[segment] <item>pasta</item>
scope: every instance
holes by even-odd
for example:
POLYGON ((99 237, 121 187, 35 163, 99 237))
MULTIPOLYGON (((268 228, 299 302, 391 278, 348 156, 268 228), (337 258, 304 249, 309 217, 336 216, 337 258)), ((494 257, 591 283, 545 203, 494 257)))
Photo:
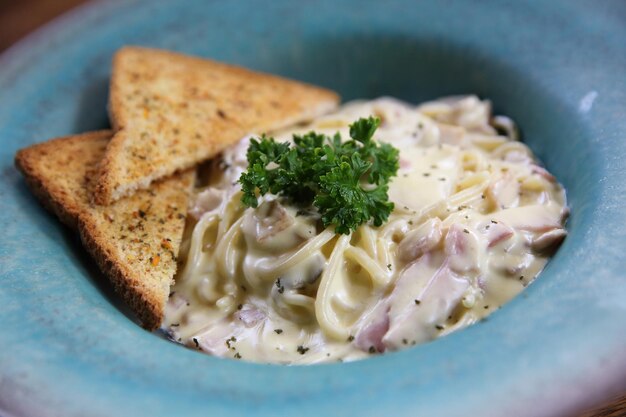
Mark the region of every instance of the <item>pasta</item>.
POLYGON ((293 133, 315 131, 331 135, 338 131, 346 138, 348 125, 360 117, 375 115, 383 121, 375 137, 400 149, 400 168, 388 191, 395 207, 387 223, 377 228, 367 223, 348 235, 336 235, 331 228, 323 229, 315 209, 292 206, 276 196, 264 195, 257 209, 243 208, 238 179, 246 167, 247 138, 225 152, 219 161, 214 161, 211 178, 197 193, 181 257, 184 263, 170 297, 163 327, 174 340, 213 355, 255 361, 290 364, 353 360, 425 342, 475 323, 515 296, 536 277, 566 234, 564 224, 568 213, 564 190, 554 177, 538 164, 529 149, 519 141, 516 125, 507 117, 491 115, 490 103, 471 96, 444 98, 415 107, 391 98, 349 103, 336 112, 322 117, 307 125, 272 133, 279 141, 288 141, 293 133))

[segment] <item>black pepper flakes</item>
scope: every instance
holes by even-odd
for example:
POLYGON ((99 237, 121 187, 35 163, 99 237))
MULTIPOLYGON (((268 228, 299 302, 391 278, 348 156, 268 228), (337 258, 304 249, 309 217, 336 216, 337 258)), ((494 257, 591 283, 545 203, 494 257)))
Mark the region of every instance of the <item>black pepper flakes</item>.
POLYGON ((194 343, 196 348, 198 349, 200 348, 197 338, 193 337, 195 338, 192 338, 192 339, 194 343))
POLYGON ((298 345, 297 348, 297 352, 301 354, 302 355, 303 355, 310 349, 307 347, 305 347, 301 345, 298 345))
POLYGON ((350 335, 347 339, 348 342, 351 342, 356 338, 352 335, 350 335))
POLYGON ((274 329, 274 332, 277 334, 282 334, 283 332, 283 330, 281 329, 274 329))
POLYGON ((281 283, 281 282, 280 278, 278 278, 275 283, 276 287, 278 288, 278 292, 279 294, 283 294, 285 290, 285 288, 281 283))
POLYGON ((374 346, 370 346, 368 351, 369 351, 370 354, 374 354, 378 352, 377 351, 375 347, 374 346))
POLYGON ((236 342, 238 340, 233 336, 227 339, 226 339, 225 343, 228 349, 234 350, 235 349, 232 345, 232 343, 236 342))
POLYGON ((421 303, 421 301, 417 299, 414 300, 414 301, 416 305, 420 305, 421 303))
POLYGON ((436 329, 441 331, 442 330, 444 329, 444 326, 438 324, 438 325, 435 326, 436 329))

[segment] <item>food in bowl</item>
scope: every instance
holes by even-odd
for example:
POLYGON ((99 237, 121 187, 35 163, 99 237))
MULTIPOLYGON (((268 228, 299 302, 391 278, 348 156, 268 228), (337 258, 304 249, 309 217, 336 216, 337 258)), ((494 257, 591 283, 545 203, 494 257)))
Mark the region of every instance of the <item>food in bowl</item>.
POLYGON ((177 276, 166 309, 163 327, 173 340, 212 355, 261 362, 296 364, 354 360, 427 342, 480 321, 522 291, 537 276, 566 234, 564 226, 568 213, 564 189, 519 140, 515 123, 505 116, 492 117, 490 102, 473 96, 443 98, 415 106, 390 98, 352 102, 305 125, 273 132, 272 138, 248 136, 213 161, 207 182, 194 196, 181 249, 182 267, 177 276), (301 167, 309 154, 299 148, 308 138, 324 165, 342 151, 342 160, 320 174, 320 166, 301 167), (333 188, 322 183, 330 178, 353 185, 333 188), (368 166, 360 172, 351 158, 357 153, 368 166), (355 213, 355 201, 370 204, 355 213), (256 183, 250 181, 254 172, 264 177, 256 183))
POLYGON ((54 139, 27 147, 17 152, 15 162, 33 193, 64 223, 80 235, 86 249, 146 330, 158 330, 163 320, 165 307, 177 267, 178 254, 184 228, 191 188, 195 180, 197 166, 237 141, 248 131, 276 129, 313 118, 335 108, 340 99, 335 92, 299 82, 214 61, 162 50, 127 45, 113 55, 109 100, 111 130, 88 132, 54 139))
POLYGON ((480 320, 517 294, 536 277, 565 235, 564 224, 568 213, 564 189, 520 141, 512 119, 491 115, 490 103, 472 96, 444 98, 415 107, 391 98, 349 103, 333 112, 340 98, 332 91, 211 61, 153 49, 126 47, 115 53, 109 102, 113 129, 61 138, 19 150, 15 162, 36 195, 66 224, 80 233, 83 243, 147 330, 162 327, 174 340, 213 355, 254 361, 290 364, 353 360, 426 342, 480 320), (189 196, 197 165, 219 154, 200 188, 189 196), (272 135, 239 139, 248 131, 272 131, 272 135), (169 289, 180 262, 173 291, 169 289))

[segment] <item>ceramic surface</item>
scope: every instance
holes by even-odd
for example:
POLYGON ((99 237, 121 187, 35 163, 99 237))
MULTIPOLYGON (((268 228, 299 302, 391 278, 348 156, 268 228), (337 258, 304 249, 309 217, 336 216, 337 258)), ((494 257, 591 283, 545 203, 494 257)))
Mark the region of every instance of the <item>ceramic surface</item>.
POLYGON ((156 0, 141 2, 101 2, 81 8, 39 31, 0 57, 0 291, 0 414, 7 416, 171 416, 175 415, 422 416, 561 416, 626 389, 626 210, 626 3, 617 1, 473 2, 369 1, 179 1, 156 0), (107 84, 113 51, 125 44, 149 45, 210 57, 323 85, 338 90, 345 99, 391 95, 414 102, 449 94, 475 93, 493 100, 496 110, 517 120, 529 145, 567 188, 571 209, 568 237, 537 283, 484 322, 434 342, 403 351, 353 363, 303 367, 263 365, 214 358, 181 348, 137 327, 81 247, 77 238, 40 207, 11 163, 16 149, 53 137, 106 127, 107 84))

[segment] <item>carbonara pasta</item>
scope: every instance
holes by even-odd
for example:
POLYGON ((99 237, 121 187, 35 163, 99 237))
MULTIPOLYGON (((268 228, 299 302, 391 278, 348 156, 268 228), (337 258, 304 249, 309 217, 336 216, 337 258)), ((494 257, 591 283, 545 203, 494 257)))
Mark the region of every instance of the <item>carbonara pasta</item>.
POLYGON ((568 213, 564 191, 555 178, 537 163, 528 147, 518 141, 516 125, 507 117, 492 117, 490 102, 469 96, 440 99, 415 107, 391 98, 348 103, 335 113, 320 118, 307 125, 272 133, 278 141, 289 141, 294 133, 316 132, 347 137, 347 127, 359 117, 378 116, 382 122, 374 138, 400 149, 400 167, 389 188, 389 198, 396 205, 387 223, 378 228, 365 223, 349 235, 337 235, 332 228, 322 228, 317 211, 292 206, 272 194, 261 197, 258 209, 245 208, 241 203, 241 190, 237 180, 246 167, 247 137, 214 162, 206 185, 197 191, 181 254, 182 264, 168 304, 163 327, 174 340, 212 355, 262 362, 292 364, 353 360, 426 342, 479 321, 516 295, 535 278, 566 234, 563 226, 568 213))

